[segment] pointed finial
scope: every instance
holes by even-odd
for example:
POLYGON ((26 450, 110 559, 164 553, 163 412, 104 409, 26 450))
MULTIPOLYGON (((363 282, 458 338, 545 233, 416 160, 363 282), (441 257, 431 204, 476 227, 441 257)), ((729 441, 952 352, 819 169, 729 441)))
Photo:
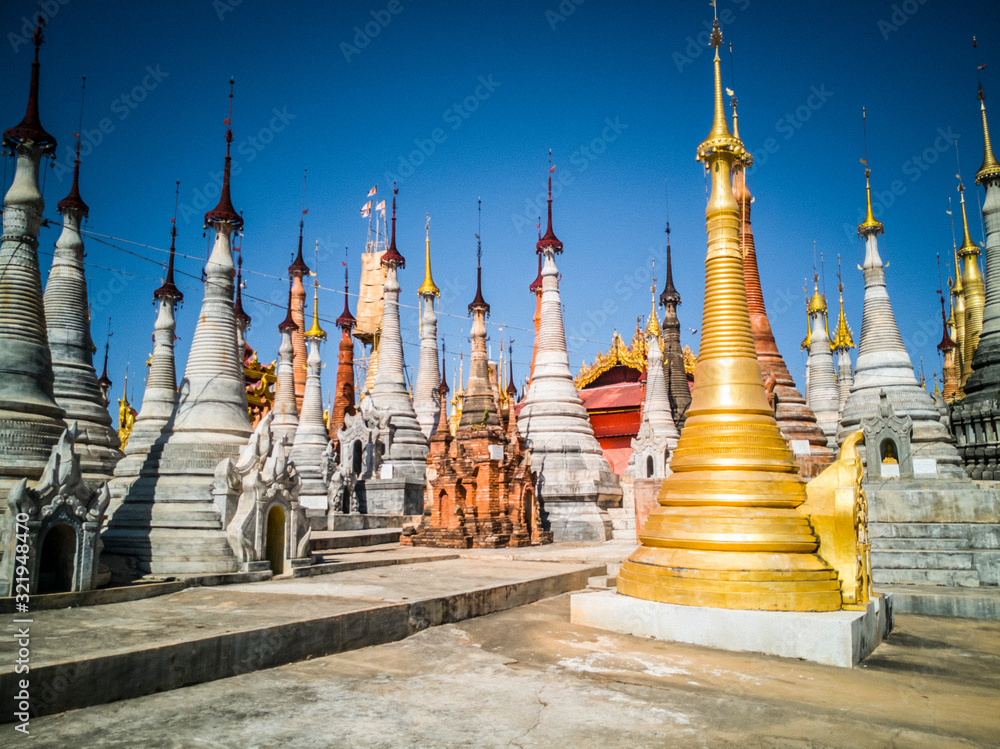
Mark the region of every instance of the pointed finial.
POLYGON ((74 162, 74 171, 71 189, 67 197, 57 204, 57 210, 62 214, 68 209, 80 211, 83 217, 89 216, 89 208, 80 195, 79 186, 79 181, 81 138, 86 76, 82 78, 79 130, 74 133, 76 141, 76 150, 74 162))
POLYGON ((651 295, 651 311, 646 328, 646 336, 659 336, 661 331, 657 317, 657 309, 656 286, 657 279, 655 275, 655 258, 651 260, 652 278, 650 289, 651 295))
POLYGON ((697 158, 705 163, 713 153, 722 152, 733 154, 737 158, 743 157, 744 149, 740 140, 733 135, 729 128, 725 110, 721 77, 721 66, 719 48, 723 42, 723 36, 716 18, 710 38, 710 45, 715 48, 713 63, 714 69, 714 108, 712 128, 706 139, 698 147, 697 158))
POLYGON ((418 295, 423 296, 431 296, 440 297, 440 291, 434 282, 432 277, 430 251, 429 231, 430 215, 426 213, 425 232, 425 273, 424 280, 418 291, 418 295))
POLYGON ((349 294, 348 271, 347 256, 349 248, 345 247, 345 260, 343 261, 344 273, 344 307, 343 311, 336 321, 336 324, 343 329, 350 330, 354 325, 356 321, 349 308, 349 294))
POLYGON ((666 306, 670 304, 675 306, 681 304, 681 297, 674 285, 672 274, 672 264, 670 235, 671 231, 669 219, 669 202, 667 198, 666 209, 666 226, 665 230, 666 236, 666 278, 664 288, 660 295, 659 300, 662 305, 666 306))
POLYGON ((956 349, 957 345, 949 335, 947 318, 945 310, 945 301, 943 293, 943 279, 941 270, 940 255, 941 254, 937 253, 937 261, 939 276, 939 287, 938 291, 941 308, 941 312, 943 331, 941 342, 937 345, 937 349, 943 352, 950 350, 956 349))
MULTIPOLYGON (((175 242, 177 233, 176 222, 179 197, 179 179, 175 184, 175 206, 174 215, 171 221, 171 244, 169 253, 167 270, 165 280, 162 286, 153 293, 154 299, 167 298, 171 298, 177 303, 183 302, 183 294, 176 286, 174 282, 175 248, 175 242)), ((238 287, 237 288, 237 294, 239 294, 238 287)))
POLYGON ((242 323, 245 329, 249 328, 252 321, 251 317, 244 309, 242 301, 242 289, 243 285, 242 278, 242 270, 243 256, 241 251, 237 258, 236 292, 234 306, 234 316, 238 323, 242 323))
POLYGON ((543 253, 546 247, 552 247, 554 253, 562 253, 563 249, 563 245, 554 233, 552 223, 552 175, 556 168, 552 163, 552 152, 549 148, 549 163, 547 209, 547 229, 545 234, 538 241, 536 245, 536 252, 543 253))
MULTIPOLYGON (((982 164, 976 175, 976 183, 981 184, 987 180, 1000 178, 1000 164, 994 154, 990 138, 985 107, 985 94, 980 80, 978 84, 978 97, 980 101, 984 141, 984 155, 982 164)), ((980 72, 986 65, 977 65, 977 79, 980 72)), ((976 38, 973 36, 973 45, 974 51, 977 46, 976 38)))
POLYGON ((104 392, 106 397, 108 392, 113 384, 108 375, 107 369, 110 340, 113 334, 111 330, 111 317, 108 318, 108 329, 106 337, 106 342, 103 367, 102 374, 98 381, 98 383, 104 392))
POLYGON ((470 315, 475 309, 484 309, 486 315, 490 316, 490 306, 485 300, 482 293, 481 282, 481 257, 482 253, 481 238, 481 198, 478 199, 479 228, 476 235, 477 243, 477 290, 473 302, 469 304, 468 311, 470 315))
POLYGON ((866 189, 866 195, 867 207, 865 220, 857 227, 858 234, 867 236, 871 234, 880 234, 884 232, 884 227, 882 223, 876 220, 873 214, 871 199, 870 178, 871 172, 868 163, 866 119, 866 110, 863 106, 863 121, 864 147, 865 157, 862 161, 865 167, 866 189))
POLYGON ((297 254, 294 260, 287 270, 291 275, 297 275, 301 278, 309 274, 310 270, 304 261, 302 248, 304 225, 304 216, 309 212, 305 205, 305 193, 307 173, 307 168, 304 172, 302 194, 302 206, 300 220, 300 230, 298 240, 297 254))
MULTIPOLYGON (((958 253, 966 262, 970 262, 967 258, 968 255, 979 254, 979 247, 971 238, 969 230, 966 207, 964 197, 964 184, 962 183, 959 163, 959 172, 956 176, 958 180, 958 191, 960 195, 960 201, 962 220, 963 241, 958 249, 958 253)), ((958 145, 956 140, 956 158, 958 158, 958 153, 957 149, 958 145)))
POLYGON ((278 326, 279 331, 288 330, 294 331, 299 329, 292 316, 292 287, 293 281, 290 277, 289 282, 288 304, 286 318, 278 326))
POLYGON ((242 216, 235 211, 232 203, 230 191, 231 158, 230 151, 233 135, 231 124, 233 97, 234 79, 230 78, 229 114, 223 123, 227 126, 226 137, 226 153, 224 165, 223 181, 220 192, 220 198, 216 207, 204 215, 204 224, 206 228, 215 223, 228 223, 232 230, 239 230, 243 225, 242 216))
POLYGON ((855 348, 851 330, 846 320, 843 301, 843 293, 844 285, 842 281, 841 268, 841 258, 838 253, 838 269, 837 273, 839 298, 839 314, 837 326, 831 344, 831 350, 847 350, 851 348, 855 348))
POLYGON ((327 335, 320 325, 318 310, 318 292, 319 288, 318 279, 318 239, 315 246, 316 262, 316 271, 314 274, 314 305, 312 326, 302 335, 307 338, 321 339, 325 340, 327 335))
POLYGON ((44 40, 42 29, 46 24, 40 8, 37 21, 33 34, 35 51, 30 80, 29 95, 24 118, 17 126, 8 129, 3 133, 2 146, 13 150, 16 146, 30 142, 45 155, 53 155, 57 145, 56 139, 47 132, 40 123, 38 99, 40 66, 39 57, 39 49, 44 40))
POLYGON ((405 268, 405 259, 398 250, 396 246, 396 197, 398 193, 398 189, 394 181, 393 186, 392 215, 391 242, 389 247, 385 252, 381 260, 383 266, 391 265, 400 268, 405 268))

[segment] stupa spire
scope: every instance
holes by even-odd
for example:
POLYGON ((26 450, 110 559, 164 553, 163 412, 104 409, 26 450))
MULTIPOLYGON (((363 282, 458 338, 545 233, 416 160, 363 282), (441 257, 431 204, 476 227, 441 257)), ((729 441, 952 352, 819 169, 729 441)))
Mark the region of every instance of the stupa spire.
POLYGON ((552 230, 551 211, 551 175, 556 167, 549 166, 549 229, 535 247, 543 255, 542 284, 536 342, 537 351, 530 385, 517 421, 518 430, 527 441, 533 469, 537 471, 540 491, 539 497, 556 540, 607 540, 611 535, 611 520, 601 506, 617 502, 621 495, 619 483, 603 454, 570 373, 559 287, 559 273, 554 257, 564 249, 552 230))
POLYGON ((226 153, 224 163, 223 181, 220 191, 220 198, 215 208, 205 214, 204 221, 206 228, 215 224, 224 222, 230 226, 232 231, 237 231, 243 227, 242 217, 238 214, 232 204, 230 183, 231 173, 231 159, 230 150, 233 139, 233 132, 231 127, 234 79, 230 78, 229 114, 223 123, 227 126, 226 139, 226 153))
POLYGON ((491 309, 482 294, 481 271, 482 244, 481 239, 481 198, 478 202, 479 216, 479 227, 476 234, 477 244, 477 288, 475 297, 468 307, 468 312, 472 316, 470 369, 462 416, 459 423, 459 430, 469 427, 493 426, 499 424, 499 416, 491 387, 486 340, 487 333, 485 319, 491 309))
POLYGON ((107 370, 110 340, 112 335, 111 328, 111 317, 109 317, 108 326, 108 330, 106 336, 106 341, 102 373, 98 381, 106 406, 110 403, 109 394, 113 383, 108 374, 107 370))
POLYGON ((53 393, 52 355, 49 347, 37 250, 39 232, 45 205, 39 186, 39 170, 42 157, 54 155, 56 140, 44 130, 39 119, 39 49, 43 39, 42 30, 43 20, 40 13, 34 35, 35 51, 26 113, 20 124, 3 132, 2 147, 15 156, 16 163, 13 181, 4 199, 2 243, 0 250, 0 349, 3 353, 4 376, 0 380, 0 419, 4 433, 0 443, 0 496, 4 496, 23 478, 33 482, 39 479, 51 453, 65 428, 63 408, 59 406, 53 393))
POLYGON ((275 440, 279 441, 287 434, 292 441, 299 422, 295 399, 295 390, 292 335, 299 327, 293 318, 293 280, 290 278, 286 318, 277 325, 281 339, 277 369, 277 378, 271 430, 275 440))
POLYGON ((987 116, 985 106, 985 95, 981 83, 979 83, 978 90, 978 96, 980 104, 984 142, 984 155, 982 163, 976 175, 976 184, 982 184, 988 180, 1000 178, 1000 164, 994 154, 989 134, 987 116))
MULTIPOLYGON (((343 427, 345 414, 354 415, 356 411, 355 404, 355 382, 353 357, 354 349, 354 342, 351 334, 356 321, 349 308, 349 288, 348 267, 345 259, 344 265, 344 310, 335 322, 342 331, 339 347, 336 388, 328 425, 330 438, 337 444, 339 430, 343 427)), ((347 248, 345 248, 345 258, 347 257, 347 248)))
POLYGON ((440 293, 432 278, 431 271, 429 230, 430 216, 426 213, 425 232, 425 274, 423 283, 418 290, 420 354, 417 380, 414 389, 413 405, 422 431, 427 438, 431 437, 436 428, 438 405, 437 387, 439 383, 439 368, 437 344, 437 314, 434 303, 440 298, 440 293))
POLYGON ((547 228, 545 234, 539 240, 536 246, 536 252, 543 253, 545 248, 551 246, 556 253, 562 253, 563 249, 563 244, 556 236, 553 230, 552 211, 552 173, 554 173, 556 167, 552 165, 552 153, 549 148, 549 168, 547 192, 548 192, 547 203, 547 228))
POLYGON ((970 237, 964 194, 964 187, 959 176, 959 189, 962 218, 963 241, 958 249, 958 255, 962 261, 962 286, 964 290, 965 312, 965 322, 963 334, 963 347, 961 381, 963 387, 973 370, 973 359, 983 328, 983 318, 985 303, 985 282, 979 267, 980 248, 970 237))
POLYGON ((300 501, 305 509, 326 510, 328 505, 326 484, 323 479, 323 457, 329 442, 327 427, 323 418, 321 375, 322 370, 321 345, 326 339, 326 334, 319 322, 318 299, 318 241, 315 247, 313 311, 312 326, 303 334, 308 345, 307 377, 301 411, 290 453, 290 457, 301 477, 300 501))
POLYGON ((665 310, 662 322, 662 333, 663 349, 662 354, 664 374, 673 421, 678 428, 683 426, 685 415, 691 401, 691 393, 684 364, 684 358, 680 335, 680 325, 676 307, 681 304, 681 297, 674 284, 672 270, 672 261, 670 236, 669 207, 667 202, 666 239, 666 276, 665 285, 659 299, 665 310))
POLYGON ((81 96, 81 105, 79 129, 74 135, 76 139, 73 179, 70 194, 56 205, 59 212, 64 213, 66 209, 71 208, 80 212, 84 218, 89 216, 89 208, 80 195, 79 182, 81 139, 80 133, 82 129, 83 105, 86 78, 85 75, 82 79, 81 96))
POLYGON ((712 129, 696 153, 710 171, 712 188, 706 212, 708 244, 702 338, 695 373, 693 399, 670 466, 673 472, 664 479, 656 507, 647 519, 640 546, 620 568, 617 592, 644 599, 685 605, 782 610, 836 610, 841 608, 840 585, 834 574, 821 583, 819 577, 832 571, 816 553, 819 544, 806 521, 790 536, 790 517, 805 499, 805 488, 791 451, 778 428, 764 388, 755 351, 744 284, 739 238, 739 207, 732 193, 731 167, 744 154, 742 143, 730 134, 723 105, 719 52, 722 37, 717 20, 710 39, 714 47, 715 105, 712 129))
MULTIPOLYGON (((916 379, 912 363, 901 338, 885 282, 885 270, 878 249, 878 235, 884 230, 881 224, 873 225, 867 221, 858 227, 865 240, 865 258, 863 268, 865 287, 862 327, 852 389, 844 407, 837 436, 839 444, 860 427, 861 420, 869 414, 879 412, 883 390, 891 409, 899 416, 908 416, 913 420, 912 446, 914 458, 933 458, 936 462, 938 476, 952 478, 964 477, 951 435, 942 423, 940 411, 916 379)), ((865 158, 866 189, 870 191, 870 169, 865 158)))
POLYGON ((851 329, 846 320, 843 302, 843 292, 844 286, 841 273, 841 259, 838 253, 838 275, 839 312, 837 324, 831 345, 833 350, 837 355, 837 375, 839 410, 842 412, 853 384, 853 372, 849 349, 855 348, 851 329))

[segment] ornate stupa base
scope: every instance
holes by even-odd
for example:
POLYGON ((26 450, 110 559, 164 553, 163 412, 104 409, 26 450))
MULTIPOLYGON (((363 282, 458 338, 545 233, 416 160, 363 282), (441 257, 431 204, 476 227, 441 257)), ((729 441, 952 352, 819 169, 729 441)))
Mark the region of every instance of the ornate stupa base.
POLYGON ((807 516, 797 509, 804 499, 804 483, 795 474, 752 471, 696 471, 671 474, 664 482, 656 509, 650 514, 640 535, 641 545, 624 564, 619 575, 618 590, 624 594, 654 601, 693 606, 781 611, 834 611, 843 607, 837 573, 816 553, 819 543, 807 516))
POLYGON ((724 608, 678 605, 644 600, 608 591, 573 594, 571 598, 571 619, 573 623, 634 635, 734 651, 752 652, 807 660, 827 665, 851 668, 861 662, 882 642, 893 629, 892 594, 875 596, 862 610, 848 610, 819 613, 808 612, 731 610, 724 608))

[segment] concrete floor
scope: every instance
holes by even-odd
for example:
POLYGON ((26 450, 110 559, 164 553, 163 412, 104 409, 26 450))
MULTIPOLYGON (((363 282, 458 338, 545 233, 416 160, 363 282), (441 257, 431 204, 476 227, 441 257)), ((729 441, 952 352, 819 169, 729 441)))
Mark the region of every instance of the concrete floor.
POLYGON ((1000 622, 898 615, 895 633, 863 665, 853 670, 641 639, 570 624, 568 595, 515 609, 424 631, 408 639, 131 700, 35 719, 31 721, 32 747, 230 747, 242 749, 336 747, 599 747, 936 747, 1000 746, 1000 622))

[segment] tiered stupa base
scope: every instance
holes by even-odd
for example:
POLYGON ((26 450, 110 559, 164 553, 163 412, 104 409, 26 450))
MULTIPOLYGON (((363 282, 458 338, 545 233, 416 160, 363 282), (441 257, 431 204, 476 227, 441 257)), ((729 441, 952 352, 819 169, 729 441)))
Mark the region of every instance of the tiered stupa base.
POLYGON ((537 486, 543 524, 551 532, 555 542, 571 542, 584 541, 603 542, 611 539, 613 534, 613 521, 607 510, 621 504, 622 491, 618 476, 611 471, 603 455, 580 451, 546 452, 539 446, 532 449, 532 468, 542 477, 537 486))
POLYGON ((66 427, 61 419, 47 414, 17 412, 0 409, 0 463, 0 497, 4 497, 4 506, 10 490, 23 478, 27 478, 30 487, 39 479, 55 445, 66 427))

